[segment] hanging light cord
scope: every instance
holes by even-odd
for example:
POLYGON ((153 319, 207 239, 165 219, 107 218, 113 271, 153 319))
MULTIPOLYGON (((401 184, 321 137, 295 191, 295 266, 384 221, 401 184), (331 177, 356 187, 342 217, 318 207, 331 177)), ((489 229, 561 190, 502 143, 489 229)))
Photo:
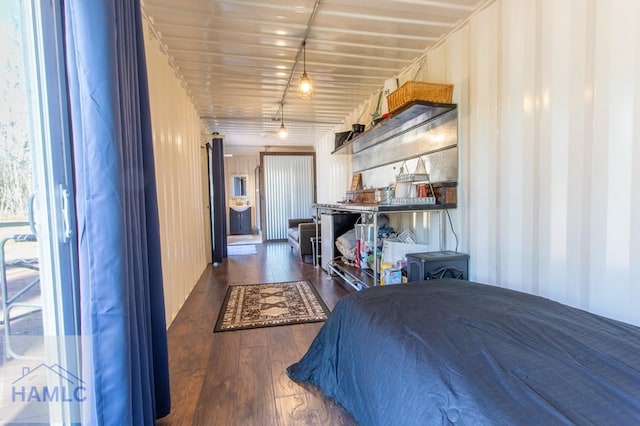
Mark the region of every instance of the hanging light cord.
MULTIPOLYGON (((278 121, 278 117, 282 108, 282 105, 284 105, 288 91, 294 76, 296 68, 299 62, 302 55, 305 55, 306 60, 306 53, 305 48, 306 44, 311 28, 312 24, 315 19, 321 0, 316 0, 306 26, 304 34, 303 32, 302 42, 296 54, 292 68, 286 85, 284 89, 280 103, 281 107, 277 112, 275 117, 274 117, 273 121, 278 121)), ((306 69, 306 63, 305 66, 306 69)))
POLYGON ((306 39, 302 41, 303 55, 303 75, 307 74, 306 73, 306 39))
POLYGON ((284 123, 284 104, 281 104, 280 111, 281 109, 281 125, 278 131, 278 135, 281 139, 285 139, 287 137, 288 133, 284 123))

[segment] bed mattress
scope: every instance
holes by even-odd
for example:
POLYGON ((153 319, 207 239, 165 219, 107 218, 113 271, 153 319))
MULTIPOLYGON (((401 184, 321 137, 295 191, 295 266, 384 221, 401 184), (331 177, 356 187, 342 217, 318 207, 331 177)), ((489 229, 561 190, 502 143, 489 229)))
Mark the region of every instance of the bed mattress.
POLYGON ((502 288, 452 279, 444 279, 404 285, 376 287, 347 295, 338 304, 302 359, 287 370, 292 379, 314 384, 349 411, 361 425, 486 424, 640 424, 640 328, 596 315, 536 296, 502 288))

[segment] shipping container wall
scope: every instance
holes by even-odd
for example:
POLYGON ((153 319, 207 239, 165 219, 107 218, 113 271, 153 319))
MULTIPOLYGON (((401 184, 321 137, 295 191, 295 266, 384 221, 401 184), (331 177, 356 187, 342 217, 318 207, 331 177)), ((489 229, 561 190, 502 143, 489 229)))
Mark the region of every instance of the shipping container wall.
MULTIPOLYGON (((536 294, 609 317, 640 325, 640 278, 640 199, 640 69, 640 3, 636 0, 499 0, 490 2, 436 46, 396 76, 401 83, 409 79, 454 83, 453 101, 458 104, 458 147, 459 169, 458 208, 450 210, 451 222, 446 233, 446 246, 470 254, 470 279, 536 294)), ((319 168, 337 169, 338 182, 319 180, 319 199, 330 202, 342 197, 349 181, 349 169, 342 156, 330 155, 333 141, 328 138, 317 145, 319 168)), ((390 169, 378 174, 376 184, 384 184, 396 172, 390 169)), ((349 119, 368 109, 366 105, 355 110, 349 119)))
POLYGON ((640 310, 636 309, 640 294, 640 224, 634 219, 640 216, 640 71, 640 3, 634 0, 596 0, 538 1, 501 0, 474 16, 466 26, 447 39, 426 61, 444 62, 448 80, 455 84, 454 99, 459 105, 460 201, 454 221, 461 232, 462 250, 471 254, 471 279, 537 294, 613 318, 640 325, 640 310))
POLYGON ((158 195, 166 315, 168 326, 173 320, 207 265, 206 254, 210 247, 206 247, 205 206, 203 197, 206 192, 203 188, 203 168, 207 164, 201 160, 204 153, 200 139, 201 129, 199 117, 187 92, 181 85, 155 38, 150 33, 145 24, 145 41, 151 108, 156 176, 158 195))
POLYGON ((328 203, 333 204, 339 200, 343 200, 351 182, 351 165, 350 156, 339 154, 330 155, 335 149, 335 138, 333 132, 318 141, 315 146, 316 158, 317 201, 320 203, 328 203))

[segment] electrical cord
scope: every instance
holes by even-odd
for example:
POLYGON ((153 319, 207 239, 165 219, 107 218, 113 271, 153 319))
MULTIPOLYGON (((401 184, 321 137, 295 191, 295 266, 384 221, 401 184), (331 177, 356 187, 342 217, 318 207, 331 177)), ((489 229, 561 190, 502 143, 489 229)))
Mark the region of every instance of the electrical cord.
POLYGON ((455 238, 455 252, 459 251, 458 250, 458 237, 455 231, 450 214, 448 210, 449 209, 444 209, 447 215, 451 230, 455 238))
MULTIPOLYGON (((458 250, 458 237, 455 231, 449 211, 445 207, 445 209, 451 230, 455 238, 455 252, 459 251, 458 250)), ((434 188, 433 187, 430 178, 429 174, 427 174, 427 181, 431 194, 434 198, 436 197, 434 188)))

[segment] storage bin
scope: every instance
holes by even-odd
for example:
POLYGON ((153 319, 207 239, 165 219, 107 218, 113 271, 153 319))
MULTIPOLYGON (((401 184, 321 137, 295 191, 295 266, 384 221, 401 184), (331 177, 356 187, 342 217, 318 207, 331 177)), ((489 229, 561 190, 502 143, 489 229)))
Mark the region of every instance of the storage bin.
POLYGON ((408 282, 412 282, 435 279, 446 278, 454 278, 468 280, 468 261, 469 257, 467 254, 450 251, 438 251, 436 252, 430 252, 407 254, 407 276, 408 282))
POLYGON ((390 113, 393 113, 405 105, 413 101, 425 101, 437 103, 451 103, 452 99, 453 85, 447 84, 432 83, 415 81, 408 81, 395 91, 387 96, 387 101, 390 113))

